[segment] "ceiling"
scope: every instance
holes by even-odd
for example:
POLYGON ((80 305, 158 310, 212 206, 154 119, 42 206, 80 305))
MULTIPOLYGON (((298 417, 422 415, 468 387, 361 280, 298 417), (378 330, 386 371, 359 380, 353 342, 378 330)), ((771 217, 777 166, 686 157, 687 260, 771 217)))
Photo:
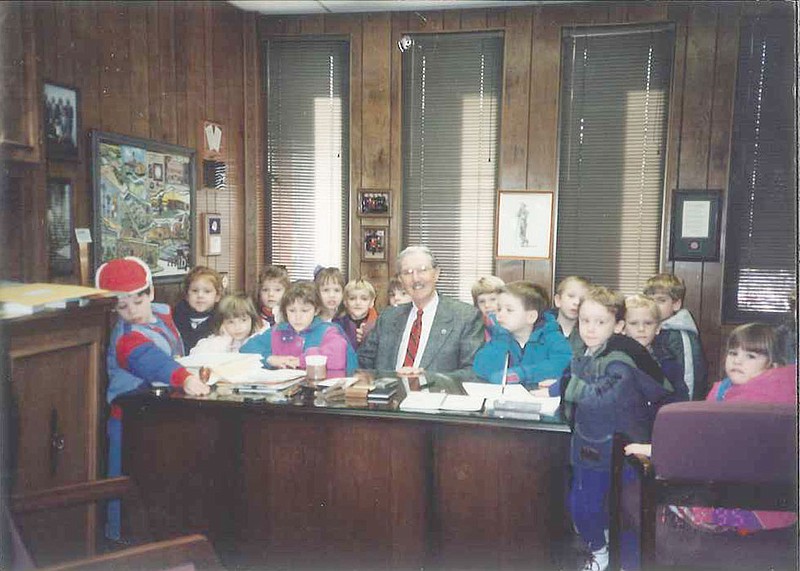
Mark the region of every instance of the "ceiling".
POLYGON ((333 13, 375 12, 398 11, 418 11, 499 7, 553 3, 552 0, 547 1, 515 0, 508 1, 504 0, 228 0, 230 4, 244 10, 256 11, 266 15, 318 14, 333 13))

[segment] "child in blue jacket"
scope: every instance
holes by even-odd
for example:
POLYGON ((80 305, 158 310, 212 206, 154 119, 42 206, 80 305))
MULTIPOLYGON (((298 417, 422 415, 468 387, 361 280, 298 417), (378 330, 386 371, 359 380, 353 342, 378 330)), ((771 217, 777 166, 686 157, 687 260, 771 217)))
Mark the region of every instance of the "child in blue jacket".
POLYGON ((602 286, 591 286, 579 307, 579 333, 586 347, 585 353, 572 359, 569 370, 550 390, 561 390, 563 413, 572 427, 570 462, 572 469, 569 504, 574 526, 591 551, 590 557, 583 569, 587 571, 605 571, 609 563, 607 532, 609 524, 608 499, 611 470, 611 452, 614 433, 619 431, 635 441, 649 442, 656 408, 669 399, 673 390, 657 363, 642 345, 634 339, 620 334, 624 327, 624 303, 621 296, 602 286))
POLYGON ((472 367, 478 376, 492 383, 501 383, 507 354, 509 358, 507 381, 520 383, 527 388, 536 388, 539 382, 548 379, 558 379, 573 357, 570 345, 553 316, 545 311, 548 305, 547 299, 541 294, 541 288, 530 282, 518 281, 502 287, 498 296, 496 317, 498 325, 493 331, 493 338, 478 350, 472 367))

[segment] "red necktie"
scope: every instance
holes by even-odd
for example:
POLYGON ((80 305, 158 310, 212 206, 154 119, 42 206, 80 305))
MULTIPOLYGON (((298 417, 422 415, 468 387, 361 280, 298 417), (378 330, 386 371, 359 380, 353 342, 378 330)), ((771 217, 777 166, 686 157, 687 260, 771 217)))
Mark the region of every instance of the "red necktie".
POLYGON ((412 325, 408 341, 407 349, 403 364, 404 367, 412 367, 414 363, 419 346, 422 328, 422 320, 423 310, 418 308, 416 317, 412 325))

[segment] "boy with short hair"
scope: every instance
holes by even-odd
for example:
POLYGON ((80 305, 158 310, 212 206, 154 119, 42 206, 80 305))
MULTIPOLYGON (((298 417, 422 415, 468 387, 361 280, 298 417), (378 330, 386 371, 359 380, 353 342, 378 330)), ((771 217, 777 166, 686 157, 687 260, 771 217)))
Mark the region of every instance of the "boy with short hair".
POLYGON ((639 343, 620 334, 624 327, 624 304, 620 295, 602 286, 590 286, 579 308, 579 331, 586 348, 585 354, 573 357, 569 370, 556 385, 561 389, 564 414, 572 427, 571 448, 572 481, 570 492, 570 509, 576 530, 592 552, 583 570, 604 571, 608 566, 608 548, 606 535, 609 523, 607 496, 610 487, 611 451, 614 432, 622 432, 634 441, 649 442, 657 405, 672 393, 668 382, 655 361, 639 343))
POLYGON ((682 306, 686 290, 684 282, 677 276, 665 272, 649 278, 645 285, 643 294, 654 299, 658 307, 661 324, 661 330, 654 343, 657 350, 672 354, 683 368, 684 382, 688 389, 691 400, 703 400, 708 390, 707 381, 707 367, 696 324, 690 312, 682 306))
POLYGON ((410 296, 406 291, 398 275, 394 275, 390 280, 388 286, 388 304, 392 307, 411 302, 412 300, 410 296))
POLYGON ((681 365, 672 355, 661 348, 655 346, 654 341, 661 328, 658 307, 653 299, 641 294, 636 294, 625 298, 625 335, 634 339, 647 349, 659 365, 675 391, 674 400, 679 401, 689 400, 688 390, 683 379, 683 370, 681 365))
POLYGON ((374 308, 376 293, 374 287, 369 281, 362 279, 349 281, 345 286, 343 296, 345 310, 344 314, 334 318, 333 322, 341 327, 353 349, 358 349, 366 335, 373 327, 377 317, 377 312, 374 308))
MULTIPOLYGON (((118 293, 116 311, 119 317, 110 337, 107 353, 107 368, 108 378, 107 401, 112 404, 107 427, 109 443, 108 477, 121 476, 121 409, 113 402, 118 396, 142 387, 157 383, 180 387, 189 395, 204 395, 210 392, 209 387, 173 359, 183 355, 183 344, 167 305, 154 303, 154 292, 151 273, 148 267, 141 259, 132 256, 111 260, 101 265, 96 274, 96 287, 118 293)), ((119 502, 109 505, 109 520, 105 536, 113 539, 119 539, 119 502)))
POLYGON ((495 315, 497 308, 497 301, 500 293, 505 284, 503 280, 496 276, 485 276, 478 279, 472 286, 471 291, 474 305, 481 313, 483 317, 485 328, 484 339, 488 342, 492 337, 492 330, 496 325, 495 315))
POLYGON ((517 281, 500 288, 497 298, 497 325, 494 329, 492 339, 481 347, 476 354, 472 368, 478 376, 495 384, 501 383, 505 366, 505 359, 508 354, 507 382, 518 382, 527 388, 534 388, 543 380, 559 378, 569 363, 572 356, 572 349, 553 316, 545 311, 549 304, 545 293, 538 285, 525 281, 517 281))

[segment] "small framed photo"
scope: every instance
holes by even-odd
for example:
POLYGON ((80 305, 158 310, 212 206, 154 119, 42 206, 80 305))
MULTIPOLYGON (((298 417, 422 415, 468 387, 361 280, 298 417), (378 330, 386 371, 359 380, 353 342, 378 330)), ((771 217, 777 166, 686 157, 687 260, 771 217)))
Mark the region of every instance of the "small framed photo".
POLYGON ((670 248, 670 259, 677 261, 720 261, 720 227, 722 190, 695 190, 675 189, 673 193, 670 248))
POLYGON ((60 277, 72 275, 74 266, 73 226, 72 207, 72 181, 59 178, 47 178, 47 212, 46 216, 49 272, 51 277, 60 277))
POLYGON ((53 83, 45 82, 43 91, 45 142, 46 153, 48 158, 74 160, 78 159, 79 129, 79 93, 77 89, 53 83))
POLYGON ((553 224, 553 210, 554 206, 553 193, 549 191, 501 191, 498 194, 496 230, 496 258, 501 259, 549 259, 551 255, 551 248, 553 224))
POLYGON ((391 208, 391 192, 387 190, 363 190, 358 192, 358 215, 364 217, 386 217, 390 216, 391 208))
POLYGON ((388 234, 389 230, 387 226, 378 226, 366 227, 361 227, 362 261, 386 261, 388 249, 388 234))

